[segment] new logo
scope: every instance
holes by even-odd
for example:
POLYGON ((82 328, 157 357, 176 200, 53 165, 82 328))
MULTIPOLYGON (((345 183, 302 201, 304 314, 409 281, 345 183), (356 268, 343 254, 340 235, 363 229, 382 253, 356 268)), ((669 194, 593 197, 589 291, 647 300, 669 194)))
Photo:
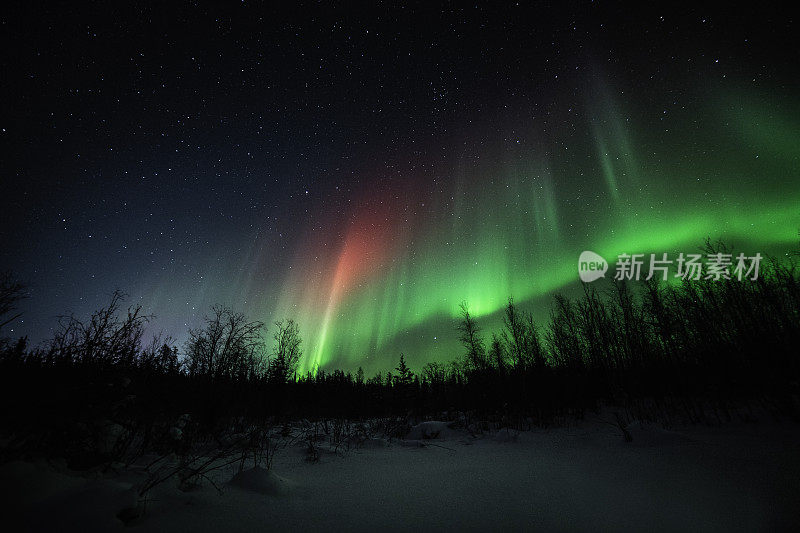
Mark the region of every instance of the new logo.
POLYGON ((603 277, 608 269, 608 263, 599 255, 591 251, 582 251, 579 257, 579 261, 578 270, 580 278, 583 282, 591 282, 603 277))

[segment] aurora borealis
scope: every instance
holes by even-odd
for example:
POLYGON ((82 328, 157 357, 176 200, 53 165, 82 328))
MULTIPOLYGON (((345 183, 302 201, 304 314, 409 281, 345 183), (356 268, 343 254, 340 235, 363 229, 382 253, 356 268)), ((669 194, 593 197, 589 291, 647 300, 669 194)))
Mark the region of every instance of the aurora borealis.
POLYGON ((510 296, 545 322, 552 293, 576 289, 578 253, 590 249, 612 260, 620 253, 693 252, 708 237, 750 252, 781 255, 798 249, 800 218, 800 102, 797 49, 789 23, 767 10, 722 15, 694 10, 675 14, 588 4, 568 8, 508 6, 491 13, 482 7, 409 9, 383 6, 358 13, 327 7, 310 16, 301 8, 270 12, 245 4, 226 11, 184 7, 157 13, 147 7, 118 18, 110 12, 13 12, 4 19, 29 51, 3 61, 12 81, 4 84, 3 264, 32 285, 24 320, 13 332, 39 342, 49 335, 57 314, 95 310, 117 286, 156 317, 151 324, 181 342, 214 303, 225 304, 267 324, 290 317, 299 321, 305 356, 300 367, 386 370, 404 353, 413 367, 460 354, 453 322, 464 300, 486 332, 499 329, 501 311, 510 296))
POLYGON ((459 353, 451 327, 462 299, 489 330, 500 328, 500 313, 510 295, 531 307, 549 307, 547 295, 576 284, 576 259, 582 249, 595 249, 610 259, 623 252, 696 251, 705 238, 720 239, 748 249, 779 253, 796 246, 800 224, 800 188, 791 181, 800 155, 800 136, 793 150, 774 158, 757 153, 770 150, 767 137, 782 127, 764 115, 748 114, 741 138, 731 138, 728 155, 712 166, 693 153, 683 153, 687 146, 708 146, 715 141, 714 136, 685 134, 685 144, 662 147, 638 143, 633 125, 623 129, 619 115, 597 120, 610 135, 606 141, 600 133, 585 141, 597 155, 579 152, 573 176, 587 176, 585 187, 594 193, 593 201, 586 202, 581 219, 569 211, 581 209, 553 184, 568 180, 545 155, 515 153, 510 162, 494 161, 456 174, 448 193, 436 192, 430 200, 441 203, 428 218, 397 214, 407 209, 403 193, 370 195, 357 203, 370 212, 357 212, 345 222, 346 231, 331 256, 317 261, 308 259, 320 249, 314 245, 292 265, 301 273, 282 297, 285 310, 297 306, 307 330, 320 332, 306 365, 351 364, 360 361, 344 355, 423 351, 422 361, 434 359, 439 351, 459 353), (742 179, 742 168, 769 178, 757 186, 740 190, 718 181, 742 179), (782 182, 781 195, 772 196, 767 189, 782 182), (763 168, 748 160, 765 160, 763 168), (297 290, 311 279, 312 286, 297 290), (387 214, 376 220, 375 211, 387 214))

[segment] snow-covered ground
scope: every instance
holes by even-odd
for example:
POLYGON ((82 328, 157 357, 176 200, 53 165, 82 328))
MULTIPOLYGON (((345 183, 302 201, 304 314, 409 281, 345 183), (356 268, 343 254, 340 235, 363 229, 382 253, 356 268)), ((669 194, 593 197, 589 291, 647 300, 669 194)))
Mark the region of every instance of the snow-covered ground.
MULTIPOLYGON (((800 515, 800 427, 790 423, 731 424, 720 427, 693 426, 669 431, 657 426, 635 423, 628 427, 634 439, 628 443, 613 425, 594 419, 563 428, 523 432, 501 431, 475 437, 442 423, 428 422, 413 428, 405 440, 370 439, 360 448, 338 453, 321 448, 318 462, 308 463, 304 443, 278 451, 271 471, 256 469, 238 473, 234 466, 216 473, 222 494, 209 482, 189 491, 181 491, 174 482, 163 483, 150 492, 145 515, 128 527, 133 531, 389 531, 412 530, 724 531, 776 531, 797 528, 800 515)), ((142 481, 135 470, 88 479, 50 465, 15 462, 0 466, 6 520, 23 530, 100 531, 125 528, 115 514, 137 502, 131 486, 142 481)))

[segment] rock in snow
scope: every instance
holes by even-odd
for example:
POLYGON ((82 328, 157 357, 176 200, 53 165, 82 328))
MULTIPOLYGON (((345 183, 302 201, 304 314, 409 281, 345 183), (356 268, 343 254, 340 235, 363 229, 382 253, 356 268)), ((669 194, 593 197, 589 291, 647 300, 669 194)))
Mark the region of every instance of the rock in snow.
POLYGON ((291 483, 272 472, 261 467, 257 466, 252 468, 240 471, 230 480, 228 484, 237 488, 253 492, 274 496, 283 496, 288 494, 291 490, 291 483))

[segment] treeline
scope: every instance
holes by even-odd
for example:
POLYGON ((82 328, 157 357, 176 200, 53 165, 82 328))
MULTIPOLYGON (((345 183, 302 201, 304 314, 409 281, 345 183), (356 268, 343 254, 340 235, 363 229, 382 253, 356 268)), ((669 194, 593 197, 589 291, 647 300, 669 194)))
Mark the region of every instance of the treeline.
MULTIPOLYGON (((0 345, 0 387, 5 410, 3 431, 11 435, 38 435, 26 448, 64 446, 85 449, 87 440, 97 439, 95 425, 109 423, 123 427, 144 448, 161 444, 174 421, 189 414, 196 428, 212 428, 238 420, 270 420, 335 417, 352 419, 383 416, 424 417, 469 412, 476 417, 512 424, 550 424, 565 416, 578 416, 604 402, 626 407, 634 416, 661 420, 676 416, 695 421, 729 419, 732 407, 757 403, 782 414, 799 415, 800 277, 794 261, 765 264, 758 280, 717 279, 685 280, 671 284, 660 282, 584 284, 581 298, 555 297, 548 325, 540 325, 510 298, 504 312, 502 331, 483 333, 463 303, 460 321, 454 327, 465 350, 449 363, 430 362, 414 373, 401 354, 396 367, 368 378, 363 372, 323 371, 297 375, 303 345, 297 324, 291 320, 279 322, 268 338, 265 325, 223 307, 214 307, 202 327, 191 331, 182 352, 167 338, 142 339, 148 319, 139 306, 122 309, 123 295, 115 293, 109 305, 85 320, 63 317, 52 340, 41 347, 29 349, 23 339, 0 345)), ((0 302, 0 319, 12 313, 21 288, 4 277, 11 301, 0 302)))

